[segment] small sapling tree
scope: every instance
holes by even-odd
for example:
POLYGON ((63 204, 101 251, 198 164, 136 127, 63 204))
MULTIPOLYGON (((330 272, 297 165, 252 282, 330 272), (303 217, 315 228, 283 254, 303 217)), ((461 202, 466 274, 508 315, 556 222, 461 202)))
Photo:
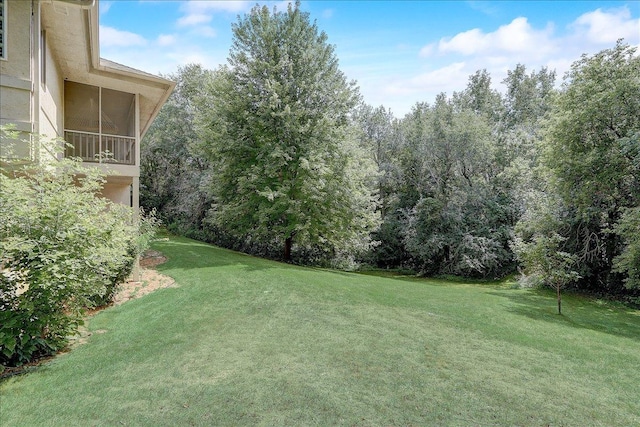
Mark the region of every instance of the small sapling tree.
POLYGON ((562 308, 561 291, 564 287, 580 278, 579 274, 574 270, 577 260, 577 256, 561 250, 561 245, 566 239, 554 232, 547 236, 539 234, 535 235, 530 241, 526 243, 517 237, 513 248, 525 269, 525 273, 529 275, 534 275, 556 291, 557 298, 558 314, 562 314, 562 308))

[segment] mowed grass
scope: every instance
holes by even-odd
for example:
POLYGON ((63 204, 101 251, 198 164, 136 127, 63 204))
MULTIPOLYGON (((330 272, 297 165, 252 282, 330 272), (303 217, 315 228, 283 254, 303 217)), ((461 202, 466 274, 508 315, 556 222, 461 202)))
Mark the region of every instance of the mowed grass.
POLYGON ((512 289, 506 284, 470 284, 353 274, 291 266, 239 254, 190 240, 174 237, 153 245, 170 259, 158 270, 175 278, 179 287, 166 289, 99 313, 89 321, 90 341, 30 373, 0 383, 0 426, 235 426, 239 425, 450 426, 640 426, 640 317, 638 311, 577 297, 565 296, 563 317, 555 314, 554 295, 542 291, 512 289))

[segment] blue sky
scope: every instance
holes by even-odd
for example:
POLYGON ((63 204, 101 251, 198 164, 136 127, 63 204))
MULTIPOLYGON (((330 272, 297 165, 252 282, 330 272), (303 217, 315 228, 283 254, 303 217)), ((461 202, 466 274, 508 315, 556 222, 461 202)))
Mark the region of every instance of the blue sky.
MULTIPOLYGON (((558 71, 558 83, 571 64, 584 53, 591 54, 613 46, 618 38, 624 38, 627 43, 640 47, 640 1, 327 1, 302 1, 302 7, 328 36, 329 42, 335 46, 341 69, 349 78, 357 81, 365 101, 373 106, 384 105, 400 117, 407 113, 416 102, 432 102, 438 93, 464 89, 469 75, 480 69, 486 69, 491 73, 494 86, 500 91, 506 72, 522 62, 530 71, 545 66, 558 71)), ((234 1, 100 0, 100 40, 102 57, 155 74, 174 73, 181 64, 198 63, 212 69, 226 62, 232 38, 231 25, 239 15, 249 11, 256 1, 234 1)), ((258 3, 284 10, 287 1, 263 1, 258 3)))

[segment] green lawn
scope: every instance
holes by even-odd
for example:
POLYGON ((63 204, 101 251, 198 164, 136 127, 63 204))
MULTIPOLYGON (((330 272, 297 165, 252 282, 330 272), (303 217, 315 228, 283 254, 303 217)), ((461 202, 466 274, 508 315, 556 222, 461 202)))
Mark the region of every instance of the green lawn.
POLYGON ((291 266, 246 256, 190 240, 175 238, 153 244, 170 258, 159 270, 175 278, 179 287, 160 290, 152 294, 102 312, 91 319, 88 325, 93 334, 87 343, 28 374, 0 383, 0 424, 4 426, 162 426, 279 425, 409 426, 440 425, 481 426, 628 426, 640 424, 640 313, 610 304, 570 296, 564 297, 564 316, 557 316, 554 296, 546 292, 512 289, 507 285, 454 283, 345 273, 291 266))

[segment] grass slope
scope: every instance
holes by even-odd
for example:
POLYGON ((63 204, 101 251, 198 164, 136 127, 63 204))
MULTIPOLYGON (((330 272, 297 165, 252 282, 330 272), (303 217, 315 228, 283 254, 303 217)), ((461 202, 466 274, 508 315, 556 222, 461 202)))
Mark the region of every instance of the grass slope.
POLYGON ((33 372, 0 383, 0 426, 135 425, 164 426, 213 425, 321 425, 374 426, 441 425, 605 426, 640 425, 640 319, 639 312, 570 296, 565 298, 565 316, 554 315, 555 301, 549 293, 490 285, 452 283, 352 274, 291 266, 246 256, 182 238, 173 238, 153 244, 170 258, 159 270, 175 279, 179 285, 104 311, 90 320, 91 340, 33 372))

